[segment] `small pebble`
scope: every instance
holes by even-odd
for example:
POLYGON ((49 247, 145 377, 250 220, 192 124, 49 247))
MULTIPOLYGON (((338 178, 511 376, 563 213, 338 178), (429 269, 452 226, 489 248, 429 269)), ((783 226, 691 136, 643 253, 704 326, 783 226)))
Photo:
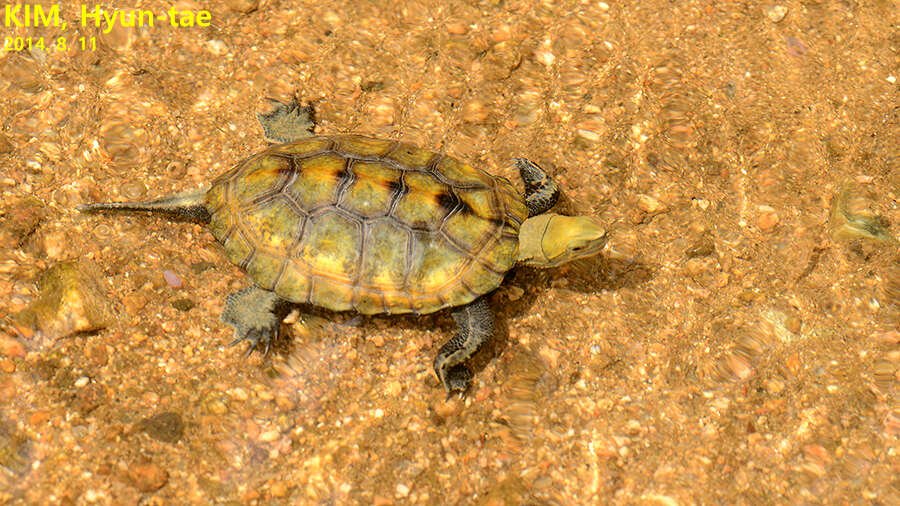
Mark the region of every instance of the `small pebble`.
POLYGON ((761 214, 758 219, 758 226, 763 230, 770 230, 776 226, 779 221, 779 217, 775 209, 769 206, 760 206, 759 209, 761 214))
POLYGON ((170 287, 175 288, 183 288, 183 281, 174 271, 170 270, 163 270, 163 276, 166 282, 170 287))
POLYGON ((10 142, 9 138, 2 134, 0 134, 0 154, 11 153, 15 148, 11 142, 10 142))
POLYGON ((455 35, 463 35, 468 32, 468 28, 464 24, 460 23, 448 23, 446 26, 448 33, 455 35))
POLYGON ((0 370, 6 373, 10 374, 15 372, 16 368, 15 363, 7 359, 2 359, 0 362, 0 370))
POLYGON ((641 194, 637 196, 637 207, 643 211, 649 214, 656 214, 662 211, 665 207, 660 201, 653 197, 646 195, 641 194))
POLYGON ((153 492, 163 487, 167 482, 169 478, 167 471, 151 463, 146 464, 133 465, 128 471, 128 476, 133 486, 142 492, 153 492))
POLYGON ((878 342, 892 344, 900 343, 900 331, 894 330, 873 334, 873 339, 878 342))
POLYGON ((269 491, 272 497, 283 498, 288 496, 289 491, 289 487, 285 482, 281 481, 276 481, 271 483, 269 487, 269 491))
POLYGON ((507 298, 511 301, 515 301, 521 299, 525 292, 522 288, 515 286, 510 286, 506 288, 506 292, 507 298))
POLYGON ((785 327, 792 333, 796 335, 799 334, 802 328, 802 320, 797 316, 793 315, 786 318, 785 323, 785 327))
POLYGON ((258 438, 260 442, 271 442, 276 440, 279 438, 280 434, 278 430, 270 430, 261 433, 258 438))
POLYGON ((258 9, 259 5, 259 0, 227 0, 225 3, 229 9, 236 12, 245 13, 249 13, 258 9))
POLYGON ((773 23, 777 23, 783 20, 786 15, 788 11, 788 8, 782 5, 770 5, 763 8, 765 14, 773 23))
POLYGON ((7 357, 25 357, 25 350, 22 344, 17 340, 12 337, 0 332, 0 355, 7 357))

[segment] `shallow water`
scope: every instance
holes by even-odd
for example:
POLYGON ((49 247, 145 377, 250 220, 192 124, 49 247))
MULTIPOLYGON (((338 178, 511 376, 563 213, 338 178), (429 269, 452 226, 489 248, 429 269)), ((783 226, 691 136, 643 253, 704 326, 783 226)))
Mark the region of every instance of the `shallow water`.
MULTIPOLYGON (((152 27, 80 28, 77 5, 59 6, 67 27, 10 27, 7 35, 68 40, 67 49, 1 52, 0 240, 0 301, 0 389, 0 504, 362 503, 491 504, 900 502, 896 478, 900 409, 900 257, 896 243, 900 196, 896 6, 893 2, 787 2, 763 5, 713 2, 263 2, 232 0, 210 11, 210 26, 172 28, 164 19, 152 27), (564 188, 567 213, 593 215, 613 230, 603 257, 546 271, 519 268, 490 299, 498 317, 495 339, 474 360, 475 382, 467 398, 446 400, 430 368, 433 355, 454 330, 449 316, 354 319, 352 315, 292 316, 288 335, 271 356, 245 359, 219 316, 226 293, 247 285, 246 276, 225 261, 210 234, 197 225, 140 217, 81 216, 73 207, 93 201, 149 198, 197 187, 265 146, 254 115, 262 98, 294 95, 316 106, 319 133, 356 132, 404 140, 447 153, 519 183, 510 161, 525 156, 547 168, 564 188), (55 339, 12 318, 37 298, 37 275, 56 262, 76 259, 95 267, 117 315, 104 330, 55 339)), ((171 4, 148 0, 140 6, 161 15, 171 4)), ((185 0, 174 6, 198 14, 203 5, 185 0)))

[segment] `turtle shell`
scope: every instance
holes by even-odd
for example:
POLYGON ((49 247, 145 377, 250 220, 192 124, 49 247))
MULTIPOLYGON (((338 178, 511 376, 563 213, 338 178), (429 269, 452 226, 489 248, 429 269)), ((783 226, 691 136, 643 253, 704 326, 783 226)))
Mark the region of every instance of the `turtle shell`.
POLYGON ((296 303, 307 303, 337 311, 354 310, 364 314, 389 313, 428 313, 469 302, 497 287, 517 259, 519 227, 528 214, 522 197, 506 178, 492 176, 450 157, 400 142, 356 136, 312 137, 272 147, 244 161, 212 183, 204 201, 211 217, 209 228, 223 245, 226 256, 246 271, 259 287, 273 291, 283 298, 296 303))

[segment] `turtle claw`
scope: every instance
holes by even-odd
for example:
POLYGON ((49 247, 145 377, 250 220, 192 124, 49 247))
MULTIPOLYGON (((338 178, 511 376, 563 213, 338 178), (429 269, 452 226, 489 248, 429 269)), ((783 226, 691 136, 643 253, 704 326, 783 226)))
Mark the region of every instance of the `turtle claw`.
MULTIPOLYGON (((232 347, 244 341, 249 341, 249 345, 247 349, 244 353, 244 359, 249 358, 253 353, 262 347, 262 355, 265 357, 269 355, 273 342, 277 340, 279 336, 279 331, 276 327, 275 333, 270 333, 263 329, 253 329, 235 338, 228 346, 232 347)), ((234 334, 238 334, 237 328, 234 334)))
POLYGON ((470 385, 471 380, 473 376, 472 372, 465 365, 459 364, 448 369, 443 374, 442 382, 447 392, 447 400, 451 399, 454 393, 458 393, 460 398, 464 397, 470 385))

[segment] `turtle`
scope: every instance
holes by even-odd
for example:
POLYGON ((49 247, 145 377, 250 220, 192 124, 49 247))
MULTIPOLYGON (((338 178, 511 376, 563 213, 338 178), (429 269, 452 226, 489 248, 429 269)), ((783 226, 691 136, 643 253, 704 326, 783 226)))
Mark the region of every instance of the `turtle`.
POLYGON ((607 231, 590 216, 567 216, 549 212, 560 196, 560 186, 538 165, 522 157, 513 160, 524 183, 524 194, 517 191, 508 179, 493 175, 447 155, 399 141, 356 135, 315 135, 314 110, 294 99, 284 102, 268 98, 267 109, 256 114, 270 147, 240 162, 202 188, 145 202, 95 203, 78 207, 81 212, 149 212, 204 224, 222 246, 226 257, 248 274, 252 284, 227 296, 221 319, 235 330, 232 345, 248 340, 248 353, 268 347, 278 337, 280 324, 293 307, 315 306, 333 311, 354 311, 361 314, 427 314, 450 308, 458 330, 437 352, 432 368, 448 394, 467 391, 473 375, 465 363, 493 333, 493 317, 487 298, 516 264, 547 268, 598 254, 607 241, 607 231))

